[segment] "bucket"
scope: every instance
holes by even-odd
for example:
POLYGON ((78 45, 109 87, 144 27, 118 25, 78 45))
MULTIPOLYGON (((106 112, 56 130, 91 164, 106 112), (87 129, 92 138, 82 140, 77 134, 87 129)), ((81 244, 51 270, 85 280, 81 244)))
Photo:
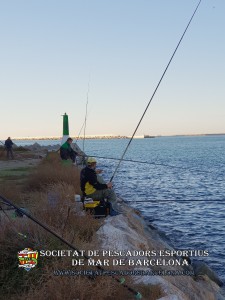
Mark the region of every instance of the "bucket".
POLYGON ((81 196, 79 194, 75 194, 74 198, 75 200, 75 202, 81 202, 81 196))

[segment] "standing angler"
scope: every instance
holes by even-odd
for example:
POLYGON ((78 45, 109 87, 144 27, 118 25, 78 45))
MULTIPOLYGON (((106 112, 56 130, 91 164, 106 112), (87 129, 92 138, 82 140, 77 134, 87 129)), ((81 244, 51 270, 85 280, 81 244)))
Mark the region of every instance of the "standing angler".
POLYGON ((14 160, 14 157, 12 147, 14 144, 9 136, 8 138, 5 142, 5 148, 7 152, 7 158, 8 160, 10 155, 12 160, 13 158, 14 160))

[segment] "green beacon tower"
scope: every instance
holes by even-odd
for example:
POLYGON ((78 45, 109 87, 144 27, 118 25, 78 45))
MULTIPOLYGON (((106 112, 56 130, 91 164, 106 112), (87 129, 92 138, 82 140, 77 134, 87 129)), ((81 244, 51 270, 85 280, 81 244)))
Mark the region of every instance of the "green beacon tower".
POLYGON ((66 142, 69 136, 69 124, 68 115, 65 113, 63 116, 63 133, 62 140, 62 144, 66 142))

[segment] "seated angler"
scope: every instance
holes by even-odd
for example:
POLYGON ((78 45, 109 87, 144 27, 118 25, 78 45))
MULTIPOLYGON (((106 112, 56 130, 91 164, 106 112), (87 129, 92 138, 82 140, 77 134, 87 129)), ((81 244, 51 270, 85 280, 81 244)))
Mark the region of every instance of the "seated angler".
POLYGON ((91 157, 89 157, 87 161, 87 165, 83 170, 82 168, 80 179, 81 189, 84 195, 89 197, 93 199, 94 200, 98 200, 103 201, 101 200, 107 199, 111 205, 115 207, 116 201, 116 196, 113 190, 112 189, 112 183, 110 182, 106 184, 99 176, 98 174, 101 173, 101 170, 96 170, 96 159, 91 157))
POLYGON ((77 152, 72 149, 71 145, 73 141, 73 139, 72 138, 68 138, 66 142, 60 147, 60 155, 62 160, 66 160, 71 159, 74 164, 76 160, 76 156, 79 155, 77 152))

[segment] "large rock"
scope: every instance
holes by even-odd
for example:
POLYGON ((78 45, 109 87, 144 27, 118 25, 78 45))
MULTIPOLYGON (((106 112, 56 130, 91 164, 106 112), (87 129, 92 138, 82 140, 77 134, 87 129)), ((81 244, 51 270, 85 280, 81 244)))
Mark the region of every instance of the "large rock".
POLYGON ((180 298, 176 295, 168 295, 170 296, 166 296, 159 299, 157 300, 179 300, 180 298))
MULTIPOLYGON (((164 241, 155 228, 151 229, 141 216, 132 209, 123 204, 124 212, 116 217, 107 217, 97 233, 98 239, 103 250, 140 250, 163 249, 170 249, 170 246, 164 241)), ((205 263, 204 268, 209 276, 204 275, 197 281, 191 276, 150 276, 146 275, 133 277, 134 284, 143 284, 149 286, 150 289, 152 285, 160 285, 165 297, 159 300, 224 300, 224 297, 220 288, 221 282, 213 271, 211 274, 209 267, 205 268, 206 264, 205 263)), ((151 267, 141 267, 141 270, 149 270, 151 267)), ((182 270, 181 267, 174 267, 175 270, 182 270)), ((196 270, 200 270, 200 265, 197 266, 196 270)))
POLYGON ((193 262, 192 265, 196 276, 198 276, 207 275, 209 279, 210 279, 220 286, 221 288, 223 285, 223 283, 215 272, 207 266, 207 264, 201 261, 195 261, 197 262, 193 262))

